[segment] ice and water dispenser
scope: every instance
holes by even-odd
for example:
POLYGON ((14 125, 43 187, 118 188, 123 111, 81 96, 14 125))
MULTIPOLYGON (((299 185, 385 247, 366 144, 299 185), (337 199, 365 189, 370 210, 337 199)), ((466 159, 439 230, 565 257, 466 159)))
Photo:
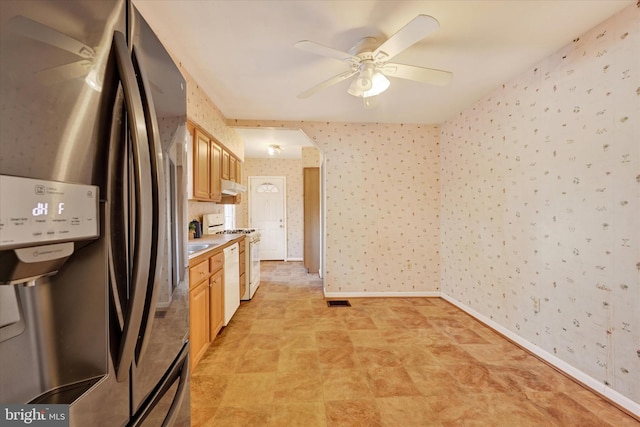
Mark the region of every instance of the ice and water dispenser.
POLYGON ((3 361, 3 379, 0 389, 3 401, 29 403, 51 393, 59 395, 43 402, 64 402, 58 390, 69 384, 76 384, 90 377, 98 377, 106 371, 106 344, 98 343, 96 349, 82 350, 93 345, 92 336, 106 336, 107 278, 107 261, 105 245, 101 243, 99 187, 4 175, 0 175, 0 357, 3 361), (79 357, 83 360, 81 369, 77 369, 79 357), (13 372, 21 372, 14 379, 13 372))

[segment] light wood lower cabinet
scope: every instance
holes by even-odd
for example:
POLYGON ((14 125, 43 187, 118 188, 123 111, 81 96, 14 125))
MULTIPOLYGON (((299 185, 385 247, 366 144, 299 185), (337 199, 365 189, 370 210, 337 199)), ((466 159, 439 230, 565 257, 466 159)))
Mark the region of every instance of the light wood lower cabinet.
MULTIPOLYGON (((193 370, 204 355, 209 346, 214 340, 222 328, 224 323, 224 255, 222 247, 212 250, 189 261, 190 299, 190 334, 191 370, 193 370)), ((240 243, 244 246, 244 235, 240 243)))
POLYGON ((192 369, 203 356, 209 346, 210 326, 209 314, 210 310, 210 289, 208 281, 203 281, 190 289, 190 349, 192 364, 192 369))
POLYGON ((211 277, 209 282, 210 294, 210 301, 209 305, 210 309, 209 313, 210 327, 210 342, 214 342, 213 341, 223 326, 224 320, 224 306, 223 283, 223 270, 220 270, 211 277))

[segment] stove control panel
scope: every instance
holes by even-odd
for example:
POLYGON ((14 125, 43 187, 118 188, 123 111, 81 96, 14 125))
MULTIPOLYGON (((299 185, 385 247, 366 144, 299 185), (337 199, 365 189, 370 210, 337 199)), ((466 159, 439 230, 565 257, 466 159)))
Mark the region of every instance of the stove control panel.
POLYGON ((99 200, 97 186, 76 184, 4 175, 0 175, 0 250, 10 249, 59 242, 91 239, 99 237, 99 218, 98 214, 99 200))

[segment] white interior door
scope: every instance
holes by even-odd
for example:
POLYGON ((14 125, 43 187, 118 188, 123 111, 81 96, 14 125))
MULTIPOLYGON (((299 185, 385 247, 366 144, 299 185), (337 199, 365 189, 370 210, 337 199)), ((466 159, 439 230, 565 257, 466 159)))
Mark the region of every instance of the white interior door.
POLYGON ((259 229, 261 234, 260 249, 260 260, 286 260, 286 177, 249 177, 250 203, 250 227, 259 229))

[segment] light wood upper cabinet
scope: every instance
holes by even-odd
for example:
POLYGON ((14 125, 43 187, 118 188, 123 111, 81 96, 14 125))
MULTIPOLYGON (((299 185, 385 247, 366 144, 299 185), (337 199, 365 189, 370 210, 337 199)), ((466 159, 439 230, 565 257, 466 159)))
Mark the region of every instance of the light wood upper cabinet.
POLYGON ((229 180, 230 174, 229 170, 230 162, 230 153, 223 149, 222 154, 222 175, 221 173, 222 179, 224 179, 229 180))
POLYGON ((194 188, 193 189, 193 197, 200 199, 209 199, 210 197, 209 184, 210 168, 210 159, 209 155, 210 139, 196 129, 194 133, 194 147, 193 151, 194 155, 193 164, 194 168, 193 179, 194 188))
POLYGON ((194 167, 193 174, 193 198, 201 200, 220 202, 222 196, 221 189, 221 166, 222 148, 213 140, 196 128, 194 131, 194 138, 193 163, 194 167))
POLYGON ((237 180, 237 161, 234 157, 230 157, 229 160, 229 179, 234 182, 240 182, 238 181, 237 180))
POLYGON ((216 142, 210 141, 210 171, 211 171, 209 179, 210 179, 210 199, 216 201, 220 201, 222 196, 221 189, 221 166, 222 148, 215 143, 216 142))
POLYGON ((193 136, 193 154, 189 166, 192 170, 191 178, 193 191, 189 194, 189 198, 201 201, 211 201, 224 204, 241 202, 239 196, 233 196, 223 195, 221 189, 222 179, 230 180, 241 184, 241 161, 236 157, 214 138, 210 136, 203 130, 189 121, 189 131, 193 136))

